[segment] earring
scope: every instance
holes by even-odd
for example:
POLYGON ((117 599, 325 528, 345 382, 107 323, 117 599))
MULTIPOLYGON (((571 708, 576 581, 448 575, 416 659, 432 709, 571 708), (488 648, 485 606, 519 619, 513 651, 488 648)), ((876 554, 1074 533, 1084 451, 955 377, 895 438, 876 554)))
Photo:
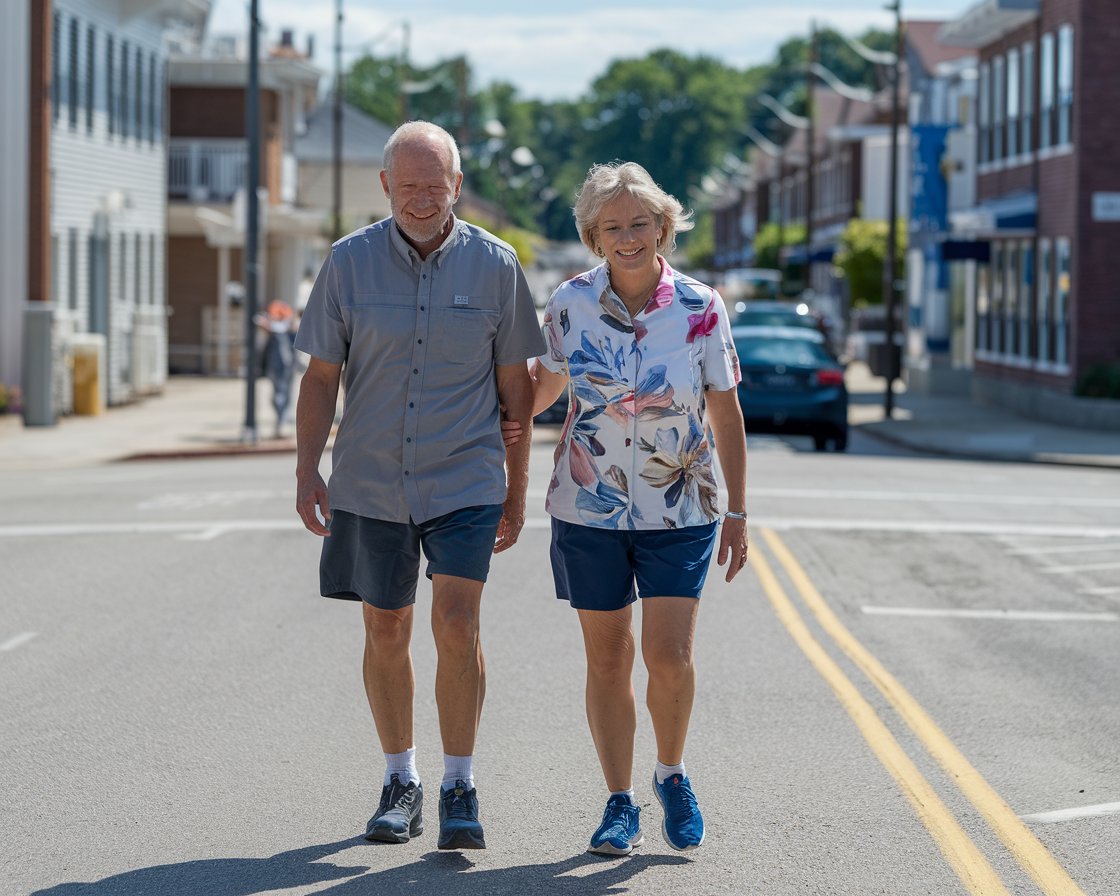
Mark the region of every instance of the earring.
POLYGON ((598 257, 604 257, 605 254, 601 246, 596 246, 595 252, 598 257))

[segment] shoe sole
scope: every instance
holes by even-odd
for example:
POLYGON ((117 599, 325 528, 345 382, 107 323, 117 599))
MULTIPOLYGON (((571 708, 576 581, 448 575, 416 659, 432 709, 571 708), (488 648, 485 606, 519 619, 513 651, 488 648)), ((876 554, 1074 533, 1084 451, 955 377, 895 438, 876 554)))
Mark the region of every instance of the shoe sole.
POLYGON ((608 841, 597 847, 593 846, 588 847, 587 852, 592 854, 610 856, 626 856, 630 854, 644 843, 644 836, 639 833, 637 839, 629 844, 627 848, 623 849, 616 847, 608 841))
POLYGON ((486 848, 484 837, 474 835, 471 831, 459 830, 447 837, 441 836, 437 845, 438 850, 482 849, 486 848))
POLYGON ((410 830, 403 832, 397 832, 388 827, 376 827, 370 830, 364 835, 364 839, 369 842, 379 842, 399 844, 407 843, 411 838, 421 835, 424 829, 422 822, 411 826, 410 830))

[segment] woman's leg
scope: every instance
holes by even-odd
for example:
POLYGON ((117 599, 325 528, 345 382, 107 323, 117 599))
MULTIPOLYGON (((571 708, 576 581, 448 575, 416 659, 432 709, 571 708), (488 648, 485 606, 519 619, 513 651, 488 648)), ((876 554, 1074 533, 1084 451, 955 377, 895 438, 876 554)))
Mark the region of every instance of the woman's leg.
POLYGON ((635 696, 632 681, 632 672, 635 653, 631 604, 623 609, 610 611, 578 610, 584 639, 587 662, 586 709, 588 721, 608 789, 612 792, 631 790, 636 716, 635 696))
POLYGON ((698 599, 683 597, 655 597, 642 599, 642 654, 648 673, 647 704, 653 724, 658 754, 658 761, 666 765, 677 765, 682 762, 690 717, 695 694, 695 668, 693 658, 693 642, 699 603, 698 599))

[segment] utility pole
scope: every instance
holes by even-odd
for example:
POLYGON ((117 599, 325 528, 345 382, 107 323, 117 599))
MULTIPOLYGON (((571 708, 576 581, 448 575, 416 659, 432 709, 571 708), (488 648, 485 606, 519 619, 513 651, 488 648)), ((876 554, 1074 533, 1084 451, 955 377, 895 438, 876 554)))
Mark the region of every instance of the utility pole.
POLYGON ((896 0, 886 8, 895 13, 895 55, 892 72, 892 92, 887 245, 883 281, 883 298, 886 308, 885 333, 885 349, 887 361, 886 387, 884 397, 884 415, 888 420, 893 415, 893 385, 899 373, 901 351, 896 354, 895 345, 897 302, 896 273, 898 198, 898 152, 900 117, 900 81, 903 46, 901 16, 901 0, 896 0))
POLYGON ((813 211, 815 200, 815 129, 814 122, 815 74, 813 70, 817 62, 817 35, 815 21, 810 21, 809 64, 806 74, 807 100, 806 116, 808 120, 806 135, 807 141, 807 175, 805 195, 806 204, 805 213, 805 278, 804 288, 812 288, 812 249, 814 232, 813 221, 813 211))
POLYGON ((259 48, 259 33, 258 0, 251 0, 249 12, 249 50, 246 107, 247 158, 245 258, 245 342, 246 410, 242 439, 256 445, 258 439, 256 420, 256 323, 258 280, 258 237, 259 219, 258 188, 260 177, 259 48))
POLYGON ((343 127, 342 108, 342 44, 343 0, 336 0, 335 44, 334 49, 334 82, 332 124, 332 244, 342 238, 342 131, 343 127))

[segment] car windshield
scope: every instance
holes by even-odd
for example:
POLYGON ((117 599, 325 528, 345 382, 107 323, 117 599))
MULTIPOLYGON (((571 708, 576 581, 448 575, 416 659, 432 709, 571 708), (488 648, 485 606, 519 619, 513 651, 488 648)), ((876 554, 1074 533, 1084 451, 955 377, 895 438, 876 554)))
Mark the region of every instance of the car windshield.
POLYGON ((734 326, 748 325, 753 326, 794 326, 817 329, 816 319, 810 315, 803 315, 792 309, 753 309, 748 306, 744 310, 735 312, 730 323, 734 326))
POLYGON ((798 339, 758 338, 745 337, 736 340, 736 345, 741 365, 770 365, 779 364, 797 366, 816 367, 833 363, 826 350, 819 342, 798 339))

